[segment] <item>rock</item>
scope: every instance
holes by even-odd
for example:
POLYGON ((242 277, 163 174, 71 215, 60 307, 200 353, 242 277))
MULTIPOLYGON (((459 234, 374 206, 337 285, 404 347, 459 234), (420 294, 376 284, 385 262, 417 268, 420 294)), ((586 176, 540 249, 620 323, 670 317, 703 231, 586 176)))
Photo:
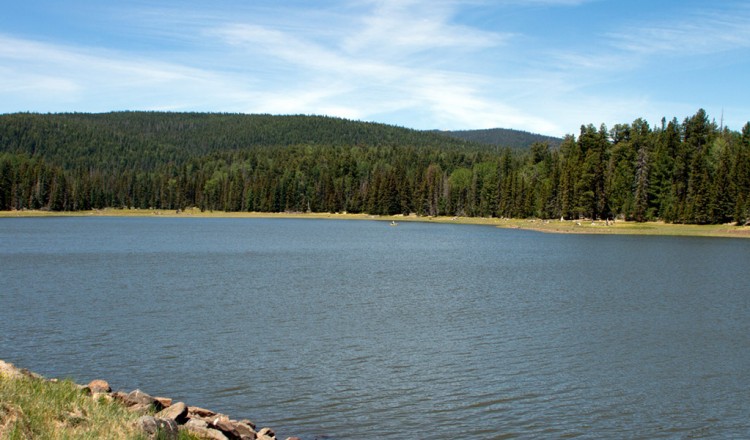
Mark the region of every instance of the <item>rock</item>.
POLYGON ((217 413, 212 419, 209 423, 210 424, 214 425, 218 423, 225 422, 229 422, 229 417, 223 414, 219 413, 217 413))
POLYGON ((93 393, 92 395, 92 399, 100 401, 112 402, 114 399, 110 393, 93 393))
POLYGON ((250 422, 250 424, 246 423, 243 421, 239 421, 235 423, 235 429, 240 438, 244 439, 254 439, 257 437, 257 433, 255 431, 255 425, 250 422))
POLYGON ((246 419, 239 420, 239 423, 244 424, 248 426, 254 431, 256 428, 256 424, 251 421, 247 419, 246 419))
POLYGON ((139 404, 131 405, 127 407, 128 412, 136 413, 144 415, 148 414, 153 408, 154 407, 150 404, 140 403, 139 404))
POLYGON ((37 374, 25 369, 20 369, 16 367, 12 364, 0 360, 0 377, 5 377, 15 379, 24 377, 28 377, 38 379, 44 379, 41 375, 37 374))
POLYGON ((136 422, 137 427, 147 435, 151 439, 177 439, 179 431, 177 423, 173 420, 169 419, 164 419, 146 415, 139 418, 136 422))
POLYGON ((134 404, 151 404, 156 401, 153 397, 142 391, 138 389, 136 389, 127 394, 126 399, 134 404))
POLYGON ((140 390, 136 389, 126 395, 124 402, 127 406, 144 405, 152 405, 156 412, 164 408, 155 398, 140 390))
POLYGON ((275 432, 270 428, 266 427, 257 432, 257 439, 262 440, 275 440, 275 432))
POLYGON ((115 391, 117 392, 113 392, 110 394, 113 398, 115 400, 127 405, 126 401, 127 395, 128 394, 121 391, 115 391))
POLYGON ((162 410, 156 414, 156 417, 175 420, 179 424, 183 424, 187 421, 188 409, 186 404, 182 402, 177 402, 162 410))
POLYGON ((256 440, 257 435, 253 427, 245 423, 234 420, 230 420, 226 415, 220 415, 209 423, 209 427, 214 428, 220 431, 230 439, 237 440, 256 440))
POLYGON ((188 406, 188 418, 197 418, 202 419, 208 421, 212 419, 213 417, 217 416, 217 413, 200 407, 188 406))
POLYGON ((173 399, 165 397, 154 397, 155 400, 161 404, 163 408, 167 408, 173 404, 173 399))
POLYGON ((212 428, 202 427, 192 424, 188 423, 183 425, 183 429, 185 429, 190 433, 201 438, 208 440, 229 440, 227 436, 226 436, 221 432, 212 428))
POLYGON ((97 379, 91 381, 87 386, 89 390, 93 393, 107 393, 111 392, 111 388, 109 384, 105 380, 97 379))
POLYGON ((236 430, 236 426, 226 415, 220 415, 208 424, 209 426, 218 430, 225 434, 229 438, 238 438, 239 434, 236 430))
POLYGON ((188 419, 184 425, 186 427, 190 427, 207 428, 209 424, 205 421, 201 419, 188 419))

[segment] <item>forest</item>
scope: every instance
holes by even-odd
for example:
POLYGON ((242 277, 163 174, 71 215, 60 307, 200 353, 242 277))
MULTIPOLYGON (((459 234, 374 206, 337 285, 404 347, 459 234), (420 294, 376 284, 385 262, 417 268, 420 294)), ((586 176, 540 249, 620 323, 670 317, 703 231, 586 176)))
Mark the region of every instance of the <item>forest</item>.
POLYGON ((191 207, 212 211, 299 212, 339 212, 362 213, 535 218, 659 220, 676 223, 747 223, 750 219, 750 121, 738 132, 717 124, 701 109, 681 122, 676 118, 653 127, 642 119, 612 126, 581 125, 578 135, 567 135, 559 145, 538 141, 525 148, 482 144, 434 132, 320 116, 288 116, 194 113, 122 112, 99 114, 41 114, 21 113, 0 115, 0 210, 77 211, 112 207, 175 210, 191 207))
POLYGON ((563 139, 547 136, 511 129, 495 128, 493 129, 459 130, 449 131, 441 131, 439 132, 459 139, 487 144, 516 148, 525 148, 536 142, 542 143, 546 143, 551 147, 558 148, 563 139))

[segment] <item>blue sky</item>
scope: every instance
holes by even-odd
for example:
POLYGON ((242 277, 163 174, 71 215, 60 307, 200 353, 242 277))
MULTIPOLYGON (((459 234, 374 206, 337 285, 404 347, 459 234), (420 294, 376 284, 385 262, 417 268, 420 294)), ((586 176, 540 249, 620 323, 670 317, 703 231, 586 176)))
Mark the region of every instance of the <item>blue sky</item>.
POLYGON ((144 1, 26 0, 5 4, 0 19, 0 112, 103 112, 115 110, 156 110, 328 115, 422 129, 512 128, 558 136, 577 133, 581 124, 628 123, 641 116, 654 125, 664 117, 682 119, 703 108, 719 123, 723 111, 725 125, 738 131, 750 118, 750 6, 744 1, 485 0, 237 1, 144 1))

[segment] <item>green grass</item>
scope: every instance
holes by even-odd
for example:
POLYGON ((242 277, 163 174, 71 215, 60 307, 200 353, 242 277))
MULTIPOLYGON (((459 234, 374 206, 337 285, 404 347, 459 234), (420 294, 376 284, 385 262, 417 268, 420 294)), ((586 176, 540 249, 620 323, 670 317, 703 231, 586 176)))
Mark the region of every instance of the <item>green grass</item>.
MULTIPOLYGON (((17 378, 5 376, 0 372, 0 439, 16 440, 27 439, 83 440, 90 439, 146 439, 144 435, 135 428, 135 422, 141 414, 128 411, 123 405, 105 397, 94 398, 70 380, 52 381, 28 377, 17 378)), ((186 440, 196 438, 181 430, 180 439, 186 440)))

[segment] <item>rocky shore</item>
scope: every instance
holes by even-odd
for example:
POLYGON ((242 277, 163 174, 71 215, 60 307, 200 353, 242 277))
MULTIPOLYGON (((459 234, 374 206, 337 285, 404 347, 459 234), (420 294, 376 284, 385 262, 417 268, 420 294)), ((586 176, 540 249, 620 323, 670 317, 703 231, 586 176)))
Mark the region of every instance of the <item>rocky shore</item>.
MULTIPOLYGON (((186 431, 198 438, 213 440, 276 440, 275 432, 269 427, 257 429, 255 424, 248 419, 235 420, 224 414, 179 402, 174 402, 171 398, 152 396, 138 389, 131 391, 113 391, 106 380, 92 380, 88 385, 77 385, 81 392, 89 396, 94 400, 104 400, 121 404, 131 412, 142 415, 135 422, 137 429, 149 438, 176 439, 181 431, 186 431)), ((23 377, 44 381, 57 382, 57 379, 47 379, 37 374, 0 360, 0 378, 18 379, 23 377)), ((296 437, 289 437, 285 440, 300 440, 296 437)))

